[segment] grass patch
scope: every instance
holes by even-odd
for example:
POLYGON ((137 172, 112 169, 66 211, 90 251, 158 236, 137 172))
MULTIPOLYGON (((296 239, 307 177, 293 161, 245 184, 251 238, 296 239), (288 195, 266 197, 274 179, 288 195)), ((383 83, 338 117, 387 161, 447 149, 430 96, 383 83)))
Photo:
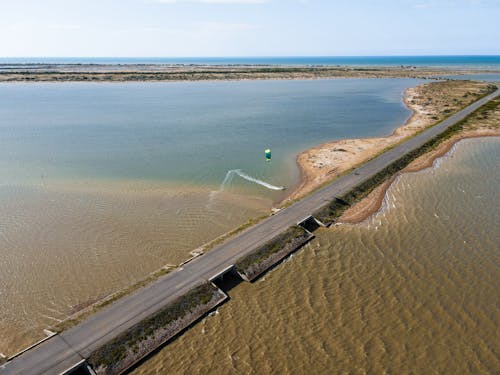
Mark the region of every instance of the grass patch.
POLYGON ((211 283, 204 283, 193 289, 184 295, 178 298, 155 314, 135 325, 128 330, 101 347, 90 355, 88 362, 95 368, 102 366, 108 367, 118 363, 126 358, 130 350, 136 351, 140 343, 145 340, 154 336, 156 330, 166 327, 169 324, 183 317, 197 307, 208 303, 218 291, 211 283))
POLYGON ((281 250, 298 239, 308 236, 304 229, 298 226, 292 226, 284 232, 271 240, 259 248, 254 252, 248 255, 237 262, 235 266, 238 272, 243 273, 249 268, 262 262, 268 258, 273 254, 281 250))

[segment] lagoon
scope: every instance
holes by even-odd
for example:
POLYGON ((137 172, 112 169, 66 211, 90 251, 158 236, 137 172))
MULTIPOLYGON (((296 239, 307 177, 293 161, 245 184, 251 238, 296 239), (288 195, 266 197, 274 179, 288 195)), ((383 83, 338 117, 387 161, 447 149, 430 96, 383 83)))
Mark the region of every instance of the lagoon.
POLYGON ((402 103, 403 90, 420 82, 408 79, 340 79, 335 80, 150 83, 65 83, 1 84, 0 90, 0 290, 2 294, 0 352, 9 355, 43 336, 42 331, 90 303, 139 280, 168 263, 175 265, 188 258, 190 251, 252 218, 268 214, 271 207, 287 193, 270 189, 234 174, 221 186, 230 170, 240 169, 246 175, 273 185, 292 187, 299 178, 294 156, 304 149, 332 139, 385 136, 412 114, 402 103), (268 146, 273 150, 272 162, 266 162, 264 151, 268 146))

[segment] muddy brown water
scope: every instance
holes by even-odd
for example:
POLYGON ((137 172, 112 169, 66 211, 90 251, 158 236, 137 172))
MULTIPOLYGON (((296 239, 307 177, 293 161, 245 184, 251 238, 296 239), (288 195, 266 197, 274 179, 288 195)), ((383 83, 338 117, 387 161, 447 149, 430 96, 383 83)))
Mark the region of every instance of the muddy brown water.
POLYGON ((181 191, 165 187, 156 190, 119 190, 116 186, 100 187, 94 191, 75 187, 68 188, 67 183, 63 188, 3 187, 0 191, 0 211, 2 220, 0 224, 0 246, 2 253, 0 260, 0 352, 9 355, 44 337, 43 329, 50 327, 93 302, 139 281, 149 274, 168 264, 177 265, 188 257, 190 251, 252 218, 268 212, 271 200, 244 197, 230 193, 192 189, 181 191))
POLYGON ((404 175, 392 186, 387 195, 384 209, 362 224, 344 225, 317 232, 317 238, 255 284, 241 284, 229 292, 233 299, 133 371, 133 375, 174 373, 183 374, 312 374, 348 373, 353 374, 492 374, 500 371, 498 338, 500 273, 499 194, 500 138, 462 140, 449 156, 440 159, 433 169, 404 175))

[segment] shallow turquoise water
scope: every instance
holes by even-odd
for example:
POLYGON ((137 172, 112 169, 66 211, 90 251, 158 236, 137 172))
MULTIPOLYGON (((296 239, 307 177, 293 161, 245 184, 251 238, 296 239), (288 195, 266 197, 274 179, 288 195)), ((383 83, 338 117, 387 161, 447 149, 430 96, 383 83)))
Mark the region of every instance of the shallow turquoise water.
MULTIPOLYGON (((70 83, 1 84, 0 92, 0 184, 38 183, 62 179, 96 179, 156 181, 187 185, 214 187, 222 182, 228 170, 241 169, 250 175, 277 185, 291 186, 297 181, 296 154, 302 150, 331 139, 378 136, 387 134, 407 119, 411 112, 400 102, 404 89, 417 84, 418 80, 402 79, 342 79, 313 81, 273 81, 170 83, 122 83, 104 84, 70 83), (264 149, 272 148, 273 158, 269 164, 265 162, 264 149)), ((256 194, 278 194, 239 178, 233 178, 233 188, 249 189, 256 194)))

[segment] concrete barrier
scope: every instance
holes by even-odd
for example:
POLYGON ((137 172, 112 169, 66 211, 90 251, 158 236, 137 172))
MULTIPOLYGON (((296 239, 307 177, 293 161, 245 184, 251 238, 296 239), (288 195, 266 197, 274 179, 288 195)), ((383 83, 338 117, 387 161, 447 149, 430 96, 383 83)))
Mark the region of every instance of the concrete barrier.
POLYGON ((222 278, 223 278, 225 274, 233 272, 234 274, 235 270, 235 266, 233 265, 231 265, 225 268, 221 271, 212 276, 208 279, 211 283, 212 282, 217 279, 222 278))
POLYGON ((296 224, 301 227, 308 232, 311 233, 313 232, 320 227, 324 227, 327 226, 311 215, 310 215, 305 218, 301 220, 296 224))
POLYGON ((84 359, 79 362, 65 370, 59 373, 59 375, 97 375, 94 371, 84 359))

